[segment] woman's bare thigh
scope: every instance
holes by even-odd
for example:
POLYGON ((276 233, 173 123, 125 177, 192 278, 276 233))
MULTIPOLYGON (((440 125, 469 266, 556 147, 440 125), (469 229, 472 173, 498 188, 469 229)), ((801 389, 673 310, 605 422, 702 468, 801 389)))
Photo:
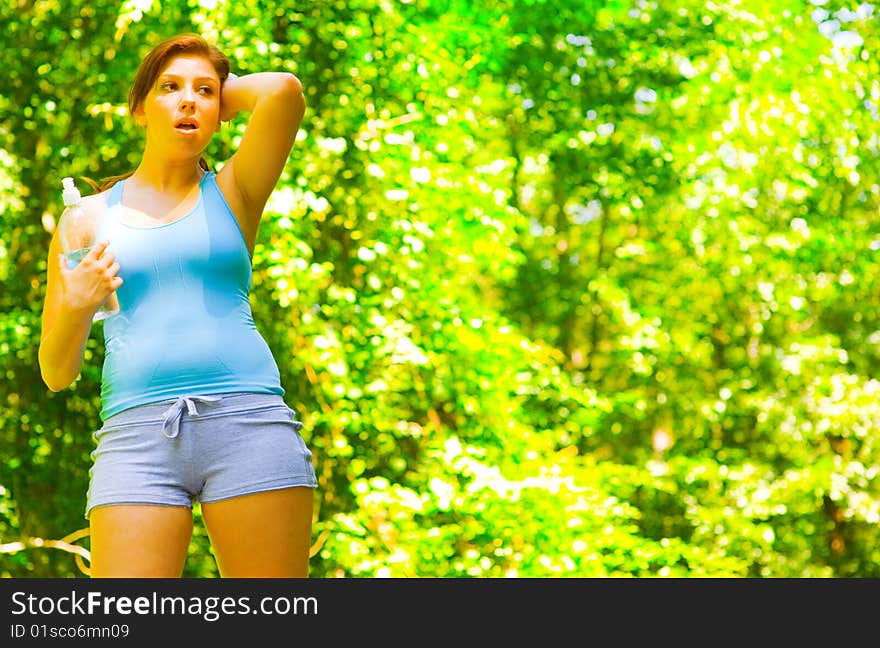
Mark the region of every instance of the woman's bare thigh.
POLYGON ((291 487, 240 496, 201 505, 201 510, 222 577, 307 577, 312 521, 314 489, 309 487, 291 487))
POLYGON ((181 576, 184 567, 192 532, 192 511, 188 507, 160 505, 121 504, 94 507, 90 512, 91 574, 93 578, 118 577, 176 578, 181 576))

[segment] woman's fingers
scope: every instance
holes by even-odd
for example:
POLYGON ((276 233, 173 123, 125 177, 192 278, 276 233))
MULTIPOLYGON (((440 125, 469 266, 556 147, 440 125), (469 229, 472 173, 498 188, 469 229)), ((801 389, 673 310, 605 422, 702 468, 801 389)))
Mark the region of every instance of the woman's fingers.
POLYGON ((102 257, 96 261, 96 267, 107 270, 114 264, 115 260, 115 254, 111 251, 106 251, 102 257))
MULTIPOLYGON (((83 277, 93 273, 96 277, 105 281, 115 290, 122 283, 122 279, 117 276, 121 266, 115 259, 115 253, 106 250, 108 241, 102 241, 94 246, 84 258, 76 266, 81 266, 86 273, 83 277)), ((68 274, 72 271, 64 254, 59 254, 59 268, 62 273, 68 274)))
MULTIPOLYGON (((115 264, 115 253, 108 249, 109 241, 105 239, 95 244, 90 250, 88 254, 81 261, 93 264, 98 270, 108 271, 115 264)), ((114 275, 119 268, 117 263, 115 268, 112 272, 114 275)))
POLYGON ((65 295, 69 303, 77 308, 97 308, 115 291, 123 284, 123 279, 117 275, 121 266, 115 259, 115 254, 107 249, 110 241, 104 240, 96 243, 82 259, 72 269, 65 254, 58 253, 58 266, 65 295))
POLYGON ((101 258, 104 251, 109 244, 109 240, 104 239, 98 242, 92 246, 87 256, 92 256, 93 260, 97 260, 101 258))

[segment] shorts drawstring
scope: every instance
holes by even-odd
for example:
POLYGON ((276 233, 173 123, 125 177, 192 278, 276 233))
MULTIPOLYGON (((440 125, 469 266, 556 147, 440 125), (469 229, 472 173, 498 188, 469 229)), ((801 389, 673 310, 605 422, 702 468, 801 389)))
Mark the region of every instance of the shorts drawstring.
POLYGON ((183 412, 184 404, 190 416, 198 416, 198 412, 196 408, 196 402, 210 403, 222 401, 222 397, 208 396, 194 396, 180 396, 163 414, 163 435, 167 438, 172 439, 178 436, 180 420, 183 412), (169 435, 169 429, 172 431, 169 435))

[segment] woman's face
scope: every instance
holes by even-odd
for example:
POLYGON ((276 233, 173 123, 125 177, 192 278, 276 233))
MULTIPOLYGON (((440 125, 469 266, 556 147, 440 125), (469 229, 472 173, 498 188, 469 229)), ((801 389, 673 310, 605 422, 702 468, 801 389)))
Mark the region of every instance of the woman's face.
POLYGON ((135 110, 135 120, 147 128, 147 139, 161 144, 174 154, 192 156, 200 154, 209 143, 212 135, 220 129, 220 94, 221 86, 218 74, 208 59, 192 55, 179 55, 171 60, 158 76, 154 85, 141 105, 135 110))

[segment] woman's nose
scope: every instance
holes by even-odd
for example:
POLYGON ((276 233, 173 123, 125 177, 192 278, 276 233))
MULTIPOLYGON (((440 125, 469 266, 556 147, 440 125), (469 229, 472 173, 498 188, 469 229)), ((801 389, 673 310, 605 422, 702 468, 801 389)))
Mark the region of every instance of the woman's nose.
POLYGON ((181 107, 188 106, 193 106, 195 102, 195 97, 193 91, 188 89, 184 89, 181 94, 180 103, 181 107))

